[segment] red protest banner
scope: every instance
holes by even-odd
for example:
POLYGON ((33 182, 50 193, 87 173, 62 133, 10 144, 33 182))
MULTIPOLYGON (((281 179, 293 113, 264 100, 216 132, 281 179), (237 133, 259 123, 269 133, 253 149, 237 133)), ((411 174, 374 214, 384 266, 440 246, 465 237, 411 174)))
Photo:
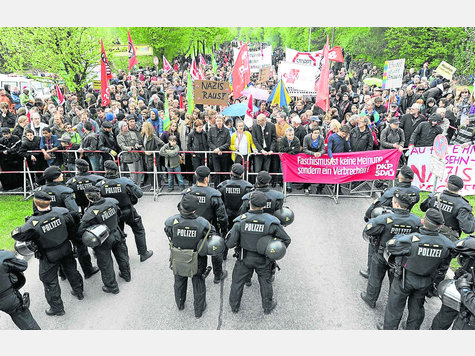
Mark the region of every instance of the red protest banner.
POLYGON ((315 183, 338 184, 366 180, 391 180, 395 178, 398 164, 401 153, 396 149, 389 150, 380 150, 360 152, 341 153, 333 154, 333 160, 327 154, 317 158, 303 153, 295 155, 284 153, 279 153, 281 160, 284 179, 285 182, 307 183, 315 183))

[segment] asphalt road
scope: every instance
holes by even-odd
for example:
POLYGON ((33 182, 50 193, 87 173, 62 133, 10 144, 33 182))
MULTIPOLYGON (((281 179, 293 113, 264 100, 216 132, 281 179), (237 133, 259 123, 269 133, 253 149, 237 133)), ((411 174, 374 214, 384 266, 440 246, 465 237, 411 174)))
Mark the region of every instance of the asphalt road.
MULTIPOLYGON (((145 225, 148 247, 154 251, 154 255, 144 263, 140 262, 130 228, 126 228, 132 274, 132 280, 129 284, 118 277, 120 293, 116 295, 102 293, 102 282, 99 274, 85 281, 85 298, 81 302, 69 294, 70 287, 66 280, 60 282, 66 314, 61 317, 49 317, 43 312, 48 306, 45 299, 43 287, 38 277, 38 264, 36 259, 31 259, 26 273, 27 281, 21 292, 29 291, 31 299, 31 311, 42 329, 66 330, 103 329, 116 330, 120 329, 193 330, 225 329, 229 330, 250 329, 373 330, 378 321, 382 321, 388 292, 388 283, 386 278, 376 309, 370 309, 359 297, 360 292, 366 288, 366 280, 361 277, 357 271, 366 264, 367 246, 360 235, 364 225, 362 215, 372 200, 364 198, 341 198, 339 204, 335 204, 332 199, 321 197, 289 197, 286 203, 296 214, 295 222, 286 229, 293 240, 284 259, 280 261, 281 271, 277 272, 274 288, 274 297, 279 303, 271 315, 263 315, 257 278, 254 274, 252 287, 245 287, 239 314, 233 314, 228 302, 234 258, 230 254, 225 266, 230 275, 221 285, 214 285, 212 272, 207 280, 207 308, 200 320, 194 317, 192 292, 190 280, 185 310, 179 311, 175 305, 173 291, 173 275, 169 267, 169 254, 168 241, 163 231, 163 225, 166 218, 175 213, 179 196, 160 196, 155 203, 151 197, 143 197, 137 207, 145 225)), ((426 304, 426 317, 421 329, 427 329, 440 306, 439 298, 431 298, 426 304)), ((17 329, 5 313, 0 313, 0 329, 17 329)))

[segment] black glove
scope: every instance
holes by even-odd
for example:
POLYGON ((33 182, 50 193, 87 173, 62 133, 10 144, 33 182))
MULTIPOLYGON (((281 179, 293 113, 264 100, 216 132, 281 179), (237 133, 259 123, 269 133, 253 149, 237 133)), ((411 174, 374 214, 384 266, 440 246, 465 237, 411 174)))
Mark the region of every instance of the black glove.
POLYGON ((465 288, 469 288, 470 289, 473 284, 472 278, 471 274, 467 273, 466 273, 460 277, 460 278, 456 280, 455 284, 457 289, 459 292, 463 289, 465 288))
POLYGON ((430 298, 434 296, 438 296, 438 291, 437 287, 434 282, 429 288, 426 295, 429 299, 430 298))
POLYGON ((369 218, 365 216, 364 219, 365 222, 369 222, 370 219, 369 218))

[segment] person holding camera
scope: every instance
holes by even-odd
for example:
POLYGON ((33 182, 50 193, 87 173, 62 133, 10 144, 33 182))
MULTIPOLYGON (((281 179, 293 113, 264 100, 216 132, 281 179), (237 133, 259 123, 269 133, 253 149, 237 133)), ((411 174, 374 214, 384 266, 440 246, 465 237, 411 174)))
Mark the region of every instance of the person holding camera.
POLYGON ((142 190, 132 181, 128 178, 124 177, 119 177, 117 164, 111 160, 104 161, 105 179, 95 185, 100 188, 101 197, 108 197, 115 198, 119 203, 119 207, 122 213, 119 222, 119 226, 120 230, 124 231, 125 223, 130 226, 133 231, 138 252, 141 262, 145 261, 153 255, 153 251, 147 249, 145 230, 140 216, 133 205, 137 203, 139 198, 143 196, 142 190))

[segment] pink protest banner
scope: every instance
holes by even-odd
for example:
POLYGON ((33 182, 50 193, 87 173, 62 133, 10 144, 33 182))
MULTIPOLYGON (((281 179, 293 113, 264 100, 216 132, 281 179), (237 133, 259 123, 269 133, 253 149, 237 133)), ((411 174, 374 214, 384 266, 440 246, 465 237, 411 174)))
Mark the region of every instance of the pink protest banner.
POLYGON ((292 155, 285 153, 279 153, 282 164, 284 182, 311 183, 320 183, 335 184, 346 183, 354 181, 371 180, 391 180, 395 178, 398 164, 401 153, 395 149, 390 150, 376 150, 372 151, 343 153, 334 154, 332 159, 327 155, 323 155, 319 158, 305 154, 292 155))

